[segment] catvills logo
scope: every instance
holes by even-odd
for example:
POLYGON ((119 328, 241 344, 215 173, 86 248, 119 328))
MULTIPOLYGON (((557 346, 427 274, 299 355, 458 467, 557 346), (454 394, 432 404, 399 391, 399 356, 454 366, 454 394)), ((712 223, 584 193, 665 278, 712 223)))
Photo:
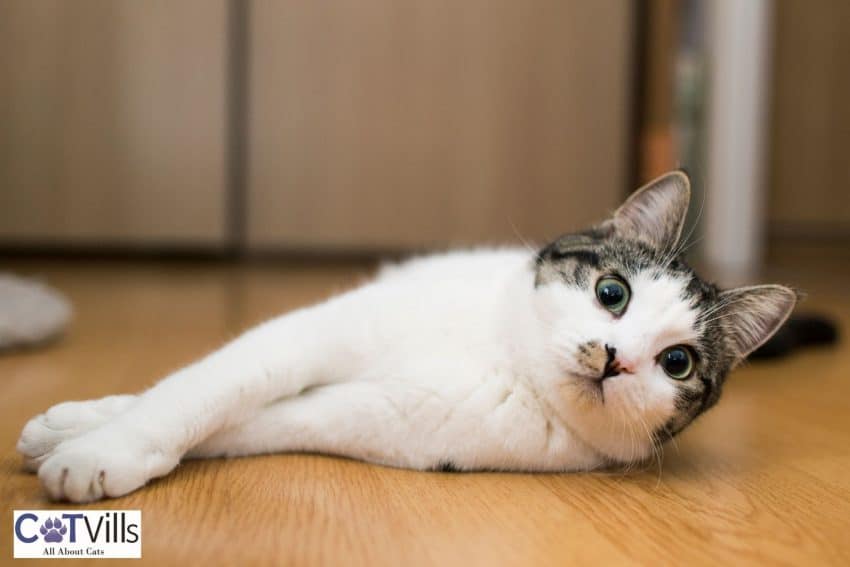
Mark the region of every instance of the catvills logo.
POLYGON ((141 511, 137 510, 31 510, 21 511, 15 510, 14 515, 14 558, 141 558, 141 511))

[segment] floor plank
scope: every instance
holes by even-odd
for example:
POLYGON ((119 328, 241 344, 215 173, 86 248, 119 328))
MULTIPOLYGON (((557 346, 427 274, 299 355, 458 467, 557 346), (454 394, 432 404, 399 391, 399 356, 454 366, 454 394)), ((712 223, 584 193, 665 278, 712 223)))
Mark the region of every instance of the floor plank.
MULTIPOLYGON (((325 456, 289 455, 185 463, 172 475, 126 497, 96 504, 97 508, 140 508, 143 512, 144 561, 150 563, 416 565, 486 564, 490 565, 639 564, 708 563, 813 565, 850 564, 850 420, 848 416, 850 348, 844 343, 837 348, 807 352, 783 361, 748 365, 730 378, 721 403, 666 449, 662 463, 631 472, 549 475, 421 473, 380 467, 325 456)), ((137 390, 215 347, 266 316, 325 297, 357 283, 369 273, 368 267, 353 265, 222 265, 213 263, 19 262, 13 265, 22 273, 40 274, 69 295, 78 310, 73 328, 64 340, 48 348, 0 356, 3 395, 0 399, 0 503, 0 562, 11 562, 11 509, 57 507, 46 500, 35 477, 23 473, 14 446, 21 427, 28 417, 57 402, 137 390)), ((826 310, 850 325, 850 301, 844 291, 850 281, 850 270, 832 265, 828 272, 778 265, 773 274, 811 290, 808 308, 826 310)))

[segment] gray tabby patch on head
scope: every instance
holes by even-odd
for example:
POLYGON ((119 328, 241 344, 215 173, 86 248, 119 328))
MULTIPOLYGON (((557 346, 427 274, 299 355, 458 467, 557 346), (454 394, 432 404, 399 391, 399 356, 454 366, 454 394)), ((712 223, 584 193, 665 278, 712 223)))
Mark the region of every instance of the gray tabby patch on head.
POLYGON ((558 278, 565 282, 585 286, 588 272, 587 266, 600 267, 600 252, 631 259, 636 268, 664 261, 672 266, 677 258, 676 249, 681 235, 690 198, 690 184, 687 175, 681 171, 675 171, 654 180, 636 191, 616 210, 611 218, 588 230, 562 236, 541 250, 537 257, 538 272, 536 285, 558 278))

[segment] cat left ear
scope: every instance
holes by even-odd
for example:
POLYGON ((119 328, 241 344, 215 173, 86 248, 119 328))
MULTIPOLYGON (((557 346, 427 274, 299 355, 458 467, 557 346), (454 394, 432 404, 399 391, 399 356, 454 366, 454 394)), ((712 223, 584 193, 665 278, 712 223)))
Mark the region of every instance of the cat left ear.
POLYGON ((722 306, 715 315, 721 323, 726 336, 730 338, 736 361, 739 362, 773 336, 790 315, 797 301, 798 295, 791 289, 778 285, 760 285, 758 286, 744 287, 722 292, 718 298, 722 306))
POLYGON ((643 240, 655 248, 663 250, 673 250, 681 235, 690 200, 690 179, 684 171, 673 171, 654 180, 636 191, 618 208, 610 222, 617 234, 625 238, 643 240))

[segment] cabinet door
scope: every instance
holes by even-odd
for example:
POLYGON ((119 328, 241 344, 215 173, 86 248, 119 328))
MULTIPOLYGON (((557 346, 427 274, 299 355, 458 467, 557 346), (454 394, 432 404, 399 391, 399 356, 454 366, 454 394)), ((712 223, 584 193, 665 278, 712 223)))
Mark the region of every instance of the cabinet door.
POLYGON ((459 243, 547 238, 600 218, 616 205, 626 190, 632 32, 632 3, 613 0, 595 2, 551 0, 520 2, 513 0, 366 0, 357 2, 278 0, 258 0, 251 3, 249 88, 248 241, 252 248, 399 249, 459 243))
POLYGON ((73 0, 2 0, 0 8, 0 242, 31 244, 169 244, 214 246, 223 243, 225 228, 225 140, 226 0, 73 0))
POLYGON ((817 3, 784 1, 776 3, 775 12, 772 118, 769 207, 769 220, 772 236, 789 241, 812 239, 846 243, 850 235, 850 160, 846 157, 850 143, 850 67, 848 61, 850 46, 847 24, 850 20, 850 4, 844 0, 823 0, 817 3))

